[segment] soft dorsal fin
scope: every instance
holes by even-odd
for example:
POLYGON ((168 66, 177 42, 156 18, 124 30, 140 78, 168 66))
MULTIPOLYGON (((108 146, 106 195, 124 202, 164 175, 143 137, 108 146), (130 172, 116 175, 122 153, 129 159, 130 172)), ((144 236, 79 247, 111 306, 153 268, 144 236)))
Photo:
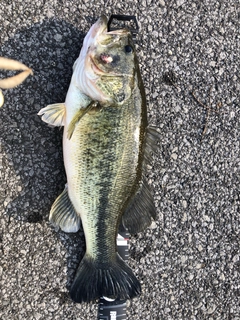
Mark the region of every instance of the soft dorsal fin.
POLYGON ((150 225, 152 220, 156 218, 156 212, 154 204, 154 200, 149 186, 146 179, 145 174, 147 164, 151 162, 153 154, 157 153, 158 147, 158 143, 160 139, 160 134, 155 127, 151 126, 146 128, 146 132, 144 142, 144 154, 142 166, 142 180, 137 189, 135 193, 130 200, 124 214, 123 213, 122 222, 123 226, 128 230, 130 234, 135 234, 142 231, 150 225))
POLYGON ((42 116, 41 119, 45 122, 53 126, 64 126, 65 116, 65 104, 63 103, 56 103, 58 104, 53 104, 46 106, 48 107, 43 108, 39 111, 38 115, 42 116))
POLYGON ((150 190, 149 186, 145 178, 144 178, 138 190, 131 200, 122 218, 123 226, 127 229, 130 234, 135 234, 142 231, 150 225, 152 220, 156 218, 156 214, 153 197, 150 190))

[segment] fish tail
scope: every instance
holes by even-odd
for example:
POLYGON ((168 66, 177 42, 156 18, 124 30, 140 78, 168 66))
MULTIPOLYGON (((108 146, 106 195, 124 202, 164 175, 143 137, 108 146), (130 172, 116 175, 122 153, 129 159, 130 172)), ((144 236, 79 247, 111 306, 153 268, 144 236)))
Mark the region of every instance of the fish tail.
POLYGON ((116 258, 112 261, 105 263, 97 262, 86 254, 80 264, 78 269, 70 291, 71 298, 76 302, 89 302, 104 296, 113 299, 123 300, 133 298, 141 293, 141 287, 139 282, 128 265, 127 265, 116 252, 116 258))

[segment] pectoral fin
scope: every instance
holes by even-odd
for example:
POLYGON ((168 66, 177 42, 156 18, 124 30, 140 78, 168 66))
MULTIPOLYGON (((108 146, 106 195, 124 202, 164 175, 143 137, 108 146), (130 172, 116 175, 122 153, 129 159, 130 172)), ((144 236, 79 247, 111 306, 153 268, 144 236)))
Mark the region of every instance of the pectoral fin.
POLYGON ((77 214, 69 198, 67 188, 64 189, 64 190, 58 197, 53 204, 50 213, 49 219, 52 224, 59 227, 65 232, 76 232, 79 230, 80 226, 80 218, 77 214))
POLYGON ((38 115, 42 116, 41 119, 45 122, 53 126, 64 126, 65 116, 65 104, 63 103, 59 103, 55 104, 49 105, 47 107, 43 108, 39 111, 38 115))
POLYGON ((97 106, 97 102, 92 101, 87 107, 83 109, 79 109, 78 111, 73 118, 68 127, 68 131, 67 138, 70 140, 72 136, 76 126, 79 122, 81 118, 93 108, 97 106))

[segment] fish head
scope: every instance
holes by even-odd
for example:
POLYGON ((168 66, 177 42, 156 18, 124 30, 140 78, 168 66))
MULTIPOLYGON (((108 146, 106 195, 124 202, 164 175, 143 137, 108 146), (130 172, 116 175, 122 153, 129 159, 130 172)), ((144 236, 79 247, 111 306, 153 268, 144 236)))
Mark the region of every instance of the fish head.
POLYGON ((136 54, 131 34, 128 29, 123 29, 111 31, 107 31, 107 19, 105 16, 101 16, 95 24, 91 28, 85 38, 81 52, 78 60, 76 63, 76 70, 79 76, 75 78, 79 89, 93 100, 108 104, 110 103, 120 104, 127 100, 131 95, 134 85, 134 81, 136 69, 136 54))

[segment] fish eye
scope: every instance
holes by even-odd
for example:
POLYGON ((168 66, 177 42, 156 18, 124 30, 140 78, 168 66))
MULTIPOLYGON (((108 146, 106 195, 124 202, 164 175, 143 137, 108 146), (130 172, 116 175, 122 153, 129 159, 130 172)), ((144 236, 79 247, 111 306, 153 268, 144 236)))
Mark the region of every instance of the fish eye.
POLYGON ((127 45, 124 47, 125 53, 132 53, 133 51, 133 50, 132 46, 128 45, 127 45))

